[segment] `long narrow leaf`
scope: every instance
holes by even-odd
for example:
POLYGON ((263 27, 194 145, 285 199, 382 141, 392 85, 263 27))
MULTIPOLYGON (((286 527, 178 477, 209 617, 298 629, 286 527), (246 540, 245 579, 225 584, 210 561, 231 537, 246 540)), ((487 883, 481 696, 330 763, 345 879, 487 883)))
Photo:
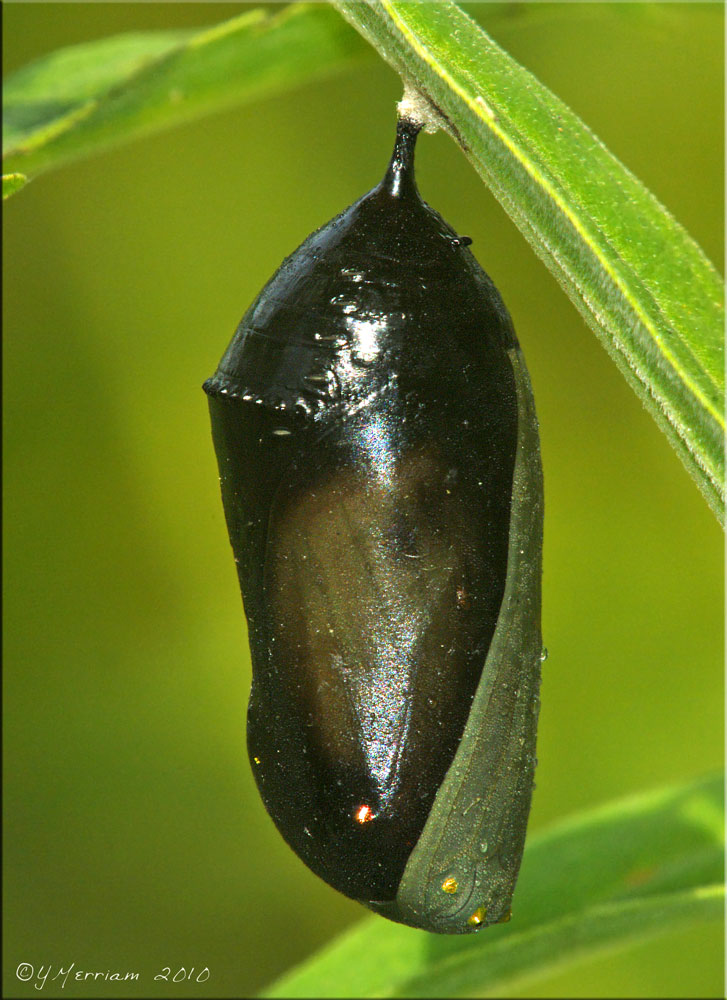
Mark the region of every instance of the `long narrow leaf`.
POLYGON ((102 96, 150 63, 182 44, 192 31, 158 31, 141 34, 129 33, 61 49, 31 63, 12 74, 3 86, 3 151, 8 154, 42 144, 43 136, 53 131, 61 131, 64 117, 79 111, 89 102, 102 96))
POLYGON ((721 776, 684 787, 633 797, 584 814, 530 840, 527 846, 509 924, 488 928, 475 937, 439 937, 381 920, 370 917, 273 985, 264 995, 274 997, 459 996, 476 992, 497 995, 568 964, 701 919, 720 919, 723 915, 723 784, 721 776))
POLYGON ((28 176, 135 137, 339 71, 371 51, 328 5, 300 3, 271 12, 256 8, 201 32, 161 32, 120 36, 55 52, 10 76, 3 87, 3 158, 5 173, 19 171, 28 176))
POLYGON ((332 0, 337 8, 432 106, 500 202, 566 291, 668 438, 719 518, 724 516, 724 451, 723 286, 718 274, 697 245, 661 204, 603 145, 568 107, 516 62, 450 0, 436 3, 332 0))

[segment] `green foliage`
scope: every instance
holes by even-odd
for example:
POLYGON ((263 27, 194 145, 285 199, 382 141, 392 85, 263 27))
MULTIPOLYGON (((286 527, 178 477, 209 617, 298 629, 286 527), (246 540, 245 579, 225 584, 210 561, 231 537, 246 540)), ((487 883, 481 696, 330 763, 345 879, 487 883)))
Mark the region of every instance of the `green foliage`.
POLYGON ((272 997, 446 997, 473 995, 498 995, 565 964, 693 920, 721 918, 724 906, 723 825, 723 777, 688 786, 631 798, 569 820, 528 842, 514 901, 512 923, 486 930, 475 938, 434 938, 422 932, 370 918, 277 982, 265 995, 272 997))
MULTIPOLYGON (((239 654, 237 601, 230 645, 173 649, 158 668, 150 636, 128 645, 135 598, 153 625, 160 646, 200 609, 180 602, 179 617, 160 627, 154 603, 186 589, 198 566, 178 564, 155 526, 165 518, 161 479, 178 473, 149 450, 141 484, 117 476, 162 433, 156 423, 161 404, 140 368, 127 373, 129 353, 144 356, 144 342, 166 339, 169 308, 183 330, 186 310, 174 294, 139 326, 110 295, 116 270, 83 256, 81 227, 67 245, 51 225, 41 241, 22 242, 14 267, 29 274, 23 307, 35 320, 13 338, 21 347, 13 386, 29 436, 17 439, 15 519, 26 518, 12 577, 27 573, 16 601, 31 618, 16 625, 14 639, 33 710, 65 721, 53 699, 80 701, 74 729, 24 734, 30 747, 14 800, 23 804, 17 829, 41 857, 45 814, 79 843, 93 826, 98 872, 109 866, 107 846, 118 844, 118 812, 68 811, 60 792, 37 793, 37 814, 26 807, 36 779, 55 791, 72 770, 83 773, 92 716, 101 705, 109 739, 83 799, 111 780, 138 808, 140 775, 169 758, 158 705, 171 715, 169 746, 179 746, 179 731, 198 733, 186 764, 204 787, 220 763, 208 724, 221 714, 217 703, 189 723, 189 699, 179 694, 179 675, 203 660, 206 673, 194 695, 209 691, 210 662, 226 701, 237 660, 223 674, 217 668, 239 654), (106 580, 118 580, 116 618, 92 574, 85 582, 82 565, 96 558, 106 580), (71 554, 46 556, 45 493, 59 498, 52 540, 71 554), (140 746, 138 772, 116 752, 132 731, 140 746), (50 422, 26 387, 29 372, 53 407, 50 422), (80 278, 99 270, 91 305, 79 305, 80 278), (86 623, 107 617, 115 625, 92 635, 86 650, 86 623), (139 695, 156 665, 158 686, 147 704, 139 695), (116 493, 136 517, 127 536, 116 493), (97 529, 100 556, 81 547, 97 529), (62 449, 69 425, 78 432, 67 455, 62 449), (65 315, 57 318, 58 286, 67 298, 65 315), (146 705, 142 723, 123 706, 146 705), (99 499, 90 494, 97 481, 111 484, 99 499), (62 599, 54 609, 46 600, 56 584, 62 599), (124 405, 123 432, 116 441, 116 416, 124 405), (34 561, 44 569, 40 584, 27 567, 34 561), (129 767, 126 786, 114 769, 129 767), (155 591, 154 571, 165 574, 155 591)), ((475 166, 595 329, 717 510, 721 502, 721 291, 712 268, 682 229, 564 106, 451 5, 381 4, 374 8, 341 4, 381 51, 444 111, 475 166)), ((430 937, 372 918, 277 984, 272 995, 360 995, 364 972, 371 995, 413 995, 503 991, 565 963, 706 917, 718 917, 720 812, 717 783, 646 798, 577 820, 528 843, 512 921, 466 942, 430 937)), ((4 90, 5 195, 22 187, 26 178, 135 137, 335 73, 366 57, 367 47, 331 8, 321 4, 300 4, 266 13, 252 9, 212 29, 125 35, 51 53, 9 78, 4 90)), ((180 421, 187 421, 191 371, 204 362, 184 356, 177 384, 167 344, 152 363, 178 390, 161 450, 188 462, 189 442, 178 444, 180 421)), ((97 896, 70 859, 47 901, 48 925, 55 927, 70 882, 81 886, 70 908, 78 913, 97 896)), ((8 210, 19 214, 41 194, 37 218, 55 217, 38 184, 8 210)), ((219 883, 261 898, 267 893, 267 876, 241 888, 226 871, 219 883)), ((147 293, 159 276, 145 265, 127 271, 147 293)), ((144 891, 182 908, 166 882, 151 882, 144 891)), ((212 840, 226 866, 239 833, 236 824, 229 840, 212 840)), ((217 329, 207 305, 194 316, 195 331, 217 329)), ((176 757, 172 780, 159 769, 159 797, 179 786, 176 757)), ((188 537, 190 510, 175 508, 179 538, 188 537)), ((616 586, 603 585, 604 619, 619 596, 616 586)), ((26 898, 28 870, 17 869, 16 899, 26 898)), ((197 264, 185 277, 207 274, 206 299, 220 286, 197 264)), ((646 532, 643 577, 655 553, 654 537, 646 532)), ((679 501, 664 514, 664 525, 687 509, 679 501)), ((582 669, 591 670, 599 657, 584 649, 582 669)), ((237 730, 230 721, 235 758, 242 753, 237 730)), ((207 607, 206 634, 220 603, 207 607)), ((105 205, 106 189, 86 211, 105 205)), ((186 494, 174 479, 175 505, 186 494)), ((182 830, 189 814, 186 805, 177 815, 182 830)), ((701 596, 709 587, 702 579, 692 581, 701 596)), ((133 926, 137 910, 130 906, 125 924, 133 926)), ((211 840, 207 821, 200 843, 211 840)))
POLYGON ((6 170, 22 169, 25 174, 37 173, 128 140, 232 105, 248 101, 339 70, 360 56, 366 48, 329 7, 321 4, 293 4, 271 14, 258 7, 201 32, 175 31, 123 35, 55 52, 18 71, 5 82, 3 93, 3 159, 6 170))
POLYGON ((4 200, 23 187, 27 182, 27 177, 21 173, 3 174, 3 185, 2 196, 4 200))

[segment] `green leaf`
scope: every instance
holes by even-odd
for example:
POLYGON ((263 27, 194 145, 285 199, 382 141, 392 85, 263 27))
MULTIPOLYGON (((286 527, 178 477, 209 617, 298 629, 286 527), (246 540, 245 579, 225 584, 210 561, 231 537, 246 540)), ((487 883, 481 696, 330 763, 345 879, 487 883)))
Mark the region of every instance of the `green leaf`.
POLYGON ((371 51, 328 5, 300 3, 270 13, 257 8, 200 32, 183 31, 125 35, 57 51, 14 73, 3 87, 3 157, 6 170, 34 174, 141 135, 226 107, 286 89, 305 81, 337 72, 371 51))
POLYGON ((699 920, 723 918, 723 781, 721 777, 634 797, 586 813, 528 841, 513 905, 513 920, 508 924, 487 928, 475 936, 439 937, 373 917, 365 920, 277 982, 264 995, 271 997, 332 997, 497 995, 575 961, 699 920))
POLYGON ((27 177, 20 173, 13 173, 11 174, 4 174, 2 178, 2 196, 4 201, 14 193, 24 187, 27 182, 27 177))
POLYGON ((723 285, 717 272, 694 241, 657 200, 602 144, 569 108, 512 59, 455 4, 446 0, 435 4, 383 0, 377 3, 331 0, 342 13, 424 99, 458 143, 518 227, 556 277, 666 435, 720 520, 724 519, 724 446, 723 285))
POLYGON ((147 63, 159 58, 171 49, 176 47, 190 34, 189 30, 143 34, 126 34, 59 50, 20 69, 3 84, 3 149, 9 153, 37 142, 37 135, 58 125, 65 117, 130 77, 147 63))

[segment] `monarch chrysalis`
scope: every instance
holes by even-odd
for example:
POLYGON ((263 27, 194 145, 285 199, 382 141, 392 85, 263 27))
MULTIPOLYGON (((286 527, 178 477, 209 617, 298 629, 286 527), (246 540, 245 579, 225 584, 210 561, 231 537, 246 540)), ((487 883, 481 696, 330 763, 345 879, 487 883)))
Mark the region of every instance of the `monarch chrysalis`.
POLYGON ((537 425, 529 379, 508 312, 493 284, 458 235, 419 197, 412 168, 418 125, 402 118, 388 171, 378 186, 308 238, 282 265, 246 312, 214 376, 206 382, 225 511, 248 622, 254 676, 248 712, 248 751, 262 799, 284 838, 309 867, 333 887, 393 920, 431 931, 462 934, 507 919, 522 854, 533 783, 540 669, 540 590, 542 534, 542 484, 537 425))

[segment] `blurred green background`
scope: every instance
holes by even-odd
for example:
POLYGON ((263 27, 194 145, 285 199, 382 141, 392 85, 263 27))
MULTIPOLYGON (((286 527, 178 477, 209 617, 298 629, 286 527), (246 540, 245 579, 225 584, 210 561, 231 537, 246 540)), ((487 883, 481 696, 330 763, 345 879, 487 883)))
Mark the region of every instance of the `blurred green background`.
MULTIPOLYGON (((30 996, 39 992, 14 978, 17 964, 141 972, 140 987, 46 983, 45 996, 246 996, 365 914, 309 873, 280 839, 256 794, 243 743, 250 670, 239 593, 223 517, 202 381, 211 374, 243 311, 279 263, 309 233, 378 182, 391 150, 399 82, 375 57, 341 76, 167 132, 40 177, 4 207, 5 422, 5 995, 30 996), (163 966, 212 971, 205 985, 154 982, 163 966)), ((531 831, 600 801, 715 771, 723 761, 722 545, 719 527, 676 456, 579 316, 452 142, 438 134, 420 141, 418 169, 421 193, 473 246, 509 306, 528 361, 541 423, 546 486, 544 637, 551 655, 544 665, 539 758, 531 831)), ((567 102, 674 213, 717 264, 723 249, 723 14, 721 5, 514 5, 511 12, 467 5, 499 42, 567 102)), ((520 992, 519 996, 723 996, 722 928, 706 924, 570 969, 520 992)), ((57 47, 130 30, 212 24, 235 15, 244 4, 4 4, 5 73, 57 47)))

